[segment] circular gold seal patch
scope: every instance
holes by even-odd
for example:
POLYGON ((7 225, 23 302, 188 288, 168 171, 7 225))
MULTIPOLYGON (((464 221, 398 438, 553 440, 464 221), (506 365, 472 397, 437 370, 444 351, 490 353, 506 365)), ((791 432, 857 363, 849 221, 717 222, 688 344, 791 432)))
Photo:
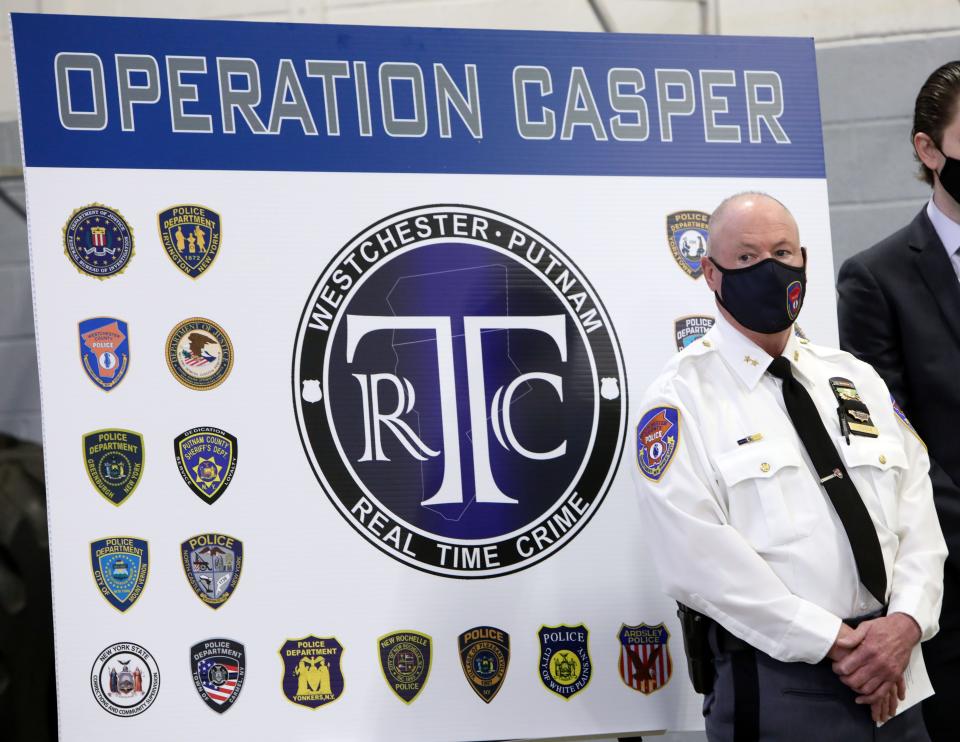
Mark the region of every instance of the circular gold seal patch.
POLYGON ((174 377, 183 385, 194 390, 208 390, 219 386, 226 378, 232 369, 233 353, 232 343, 223 328, 206 318, 194 317, 178 323, 167 337, 166 346, 167 365, 174 377))

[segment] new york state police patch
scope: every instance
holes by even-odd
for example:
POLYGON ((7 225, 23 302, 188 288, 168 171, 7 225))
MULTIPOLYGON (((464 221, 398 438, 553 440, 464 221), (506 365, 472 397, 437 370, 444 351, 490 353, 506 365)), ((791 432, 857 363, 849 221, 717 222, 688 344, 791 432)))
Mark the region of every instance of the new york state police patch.
POLYGON ((670 464, 679 442, 680 428, 680 413, 676 408, 665 406, 651 408, 642 417, 637 427, 637 461, 642 474, 652 481, 658 482, 670 464))

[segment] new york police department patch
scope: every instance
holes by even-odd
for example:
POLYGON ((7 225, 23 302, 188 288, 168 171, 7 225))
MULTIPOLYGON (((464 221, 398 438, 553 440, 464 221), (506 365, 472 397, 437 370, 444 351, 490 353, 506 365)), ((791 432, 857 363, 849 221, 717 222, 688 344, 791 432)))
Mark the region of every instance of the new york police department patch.
POLYGON ((581 624, 576 626, 541 626, 538 632, 540 644, 539 672, 541 681, 547 689, 563 698, 568 700, 587 686, 592 678, 592 666, 588 646, 588 629, 581 624))
POLYGON ((698 279, 703 273, 702 260, 706 254, 708 234, 707 227, 710 215, 701 211, 682 211, 668 214, 666 218, 666 227, 668 243, 672 255, 678 266, 689 276, 694 279, 698 279))
POLYGON ((76 210, 70 216, 63 230, 65 253, 73 264, 81 273, 101 279, 105 279, 122 272, 134 253, 133 230, 117 210, 100 204, 92 204, 76 210))
POLYGON ((222 714, 236 702, 242 688, 245 676, 245 650, 244 645, 236 641, 224 638, 215 638, 196 643, 190 650, 190 666, 195 687, 201 699, 213 711, 222 714))
POLYGON ((471 688, 482 701, 489 704, 501 689, 509 665, 510 653, 510 637, 508 633, 498 628, 487 626, 478 626, 462 633, 458 638, 458 648, 462 669, 471 688))
POLYGON ((690 345, 701 338, 713 327, 715 320, 713 317, 705 315, 690 315, 676 319, 674 325, 675 339, 678 352, 683 350, 690 345))
POLYGON ((220 385, 227 377, 232 369, 233 359, 233 349, 231 341, 221 326, 207 319, 196 316, 178 323, 169 334, 166 343, 166 352, 168 368, 173 375, 182 385, 195 390, 210 390, 220 385))
POLYGON ((672 674, 672 660, 669 650, 669 633, 663 623, 653 626, 642 623, 634 626, 623 624, 618 634, 621 645, 618 666, 621 678, 627 686, 646 695, 650 694, 662 688, 669 680, 672 674))
POLYGON ((86 471, 91 482, 100 494, 110 502, 118 506, 131 496, 140 481, 145 461, 144 443, 141 434, 133 431, 120 429, 104 429, 85 434, 82 439, 86 471))
POLYGON ((647 478, 655 482, 659 481, 669 465, 679 443, 680 427, 680 413, 676 408, 663 406, 654 408, 645 413, 637 427, 637 461, 641 471, 647 478))
POLYGON ((174 205, 158 214, 158 226, 162 243, 168 256, 177 268, 190 277, 195 279, 211 266, 218 253, 221 242, 221 219, 218 213, 207 207, 193 204, 174 205))
POLYGON ((292 384, 294 408, 304 451, 320 487, 346 521, 374 547, 411 567, 452 578, 484 578, 516 572, 552 556, 572 541, 599 509, 613 479, 626 437, 627 385, 617 336, 597 293, 572 260, 541 234, 509 216, 472 206, 438 205, 415 208, 383 219, 352 238, 328 265, 306 300, 294 349, 292 384))
POLYGON ((414 631, 409 630, 390 633, 380 637, 378 643, 380 665, 387 683, 391 690, 406 704, 412 703, 422 690, 429 676, 432 656, 432 638, 428 635, 414 631))
POLYGON ((223 495, 231 481, 237 465, 237 438, 221 429, 210 427, 197 427, 186 431, 177 437, 174 442, 175 459, 181 476, 190 488, 202 501, 212 504, 223 495))
POLYGON ((102 539, 89 544, 94 579, 101 593, 108 603, 123 613, 134 604, 142 593, 148 576, 149 566, 149 555, 148 544, 145 540, 122 536, 102 539))
POLYGON ((337 700, 343 693, 345 684, 342 666, 343 647, 335 637, 318 637, 312 635, 299 639, 287 640, 281 647, 279 651, 284 667, 281 682, 284 696, 293 703, 315 709, 337 700))
POLYGON ((105 391, 110 391, 123 380, 129 368, 129 333, 127 323, 119 319, 108 317, 96 317, 79 322, 78 327, 81 363, 88 378, 105 391))
POLYGON ((194 536, 181 544, 181 561, 188 582, 196 594, 205 604, 214 609, 221 607, 233 594, 240 578, 243 558, 243 545, 241 541, 231 536, 217 533, 208 533, 194 536))
POLYGON ((91 671, 90 686, 95 699, 104 710, 118 717, 131 717, 141 714, 149 708, 157 697, 160 686, 160 672, 156 661, 148 650, 133 642, 119 642, 105 648, 97 657, 91 671))

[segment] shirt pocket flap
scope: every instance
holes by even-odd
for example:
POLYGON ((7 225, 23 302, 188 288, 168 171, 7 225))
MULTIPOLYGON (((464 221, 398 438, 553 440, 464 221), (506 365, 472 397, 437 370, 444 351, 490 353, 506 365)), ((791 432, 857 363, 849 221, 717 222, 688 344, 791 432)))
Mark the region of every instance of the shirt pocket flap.
POLYGON ((801 467, 803 463, 798 452, 788 446, 776 446, 768 442, 759 442, 744 445, 736 449, 715 456, 715 465, 723 481, 728 488, 748 479, 767 479, 773 477, 781 470, 787 467, 801 467))
POLYGON ((851 435, 850 444, 847 444, 846 438, 841 437, 837 439, 836 444, 846 467, 851 468, 862 466, 871 466, 882 471, 895 467, 906 470, 907 466, 906 457, 900 445, 894 440, 885 437, 873 438, 851 435))

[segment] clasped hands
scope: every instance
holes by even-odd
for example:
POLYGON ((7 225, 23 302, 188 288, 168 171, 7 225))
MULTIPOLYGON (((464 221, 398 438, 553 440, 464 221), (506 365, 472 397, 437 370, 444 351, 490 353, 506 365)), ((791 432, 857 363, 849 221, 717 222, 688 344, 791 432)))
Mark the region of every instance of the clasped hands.
POLYGON ((895 715, 898 702, 905 699, 904 673, 913 648, 921 638, 921 630, 913 618, 903 613, 894 613, 888 616, 862 622, 855 630, 842 623, 836 641, 826 656, 833 661, 832 668, 842 682, 857 693, 856 704, 870 704, 874 722, 885 722, 895 715))

